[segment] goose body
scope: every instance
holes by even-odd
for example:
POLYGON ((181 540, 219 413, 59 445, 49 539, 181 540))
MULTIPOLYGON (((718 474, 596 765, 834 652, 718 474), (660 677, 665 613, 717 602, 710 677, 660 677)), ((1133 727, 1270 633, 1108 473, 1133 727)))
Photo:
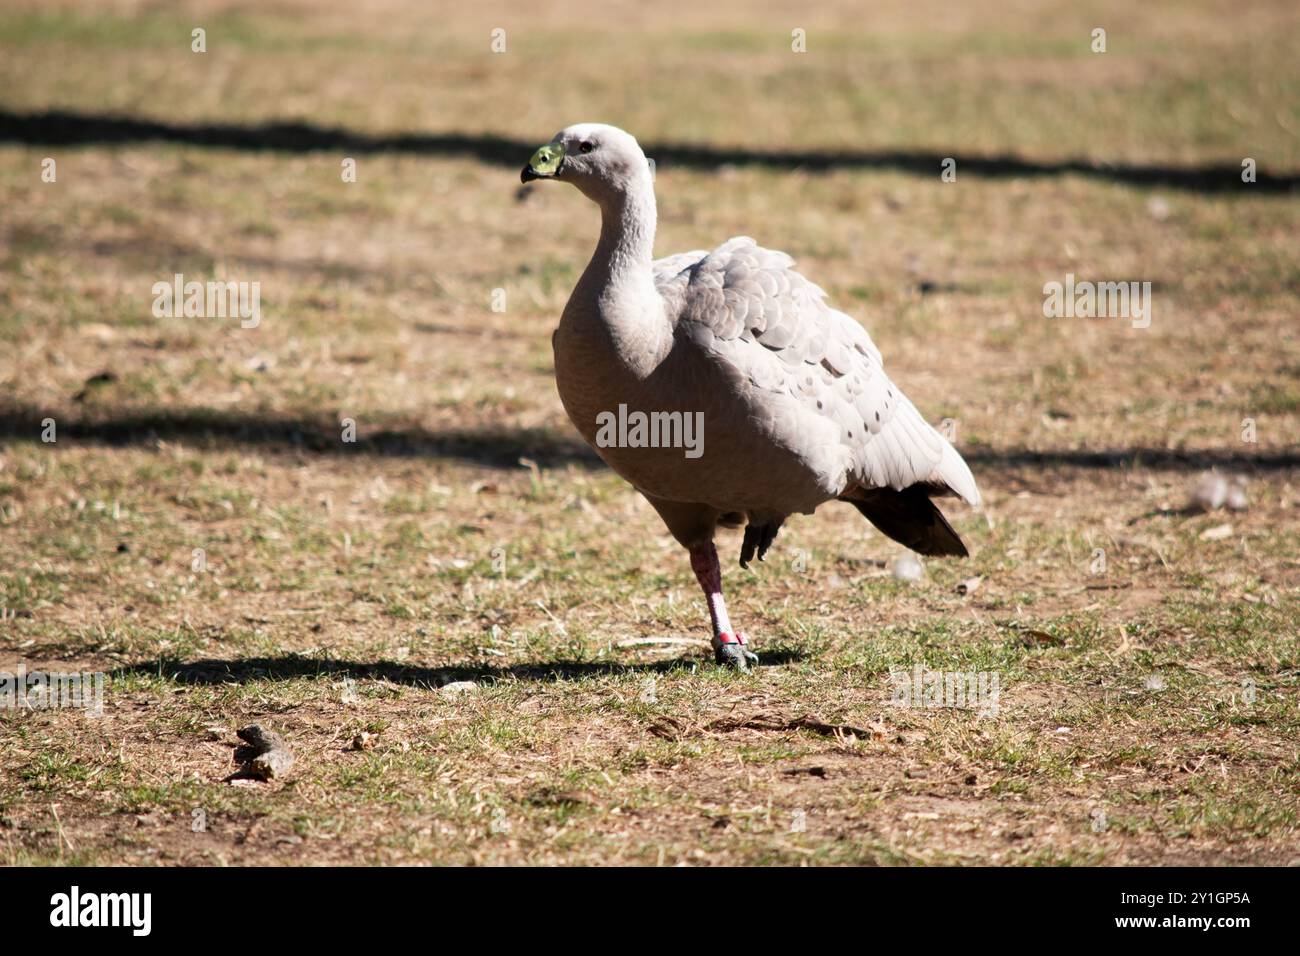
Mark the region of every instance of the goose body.
POLYGON ((570 181, 602 208, 602 228, 596 249, 567 304, 553 337, 557 389, 574 426, 608 465, 647 498, 685 548, 709 600, 718 659, 744 669, 753 656, 727 619, 713 539, 718 525, 746 525, 740 563, 765 552, 785 518, 839 498, 851 503, 885 533, 922 554, 967 554, 963 544, 930 499, 953 494, 977 506, 980 494, 961 456, 922 416, 885 373, 880 353, 861 324, 827 304, 824 291, 797 272, 790 257, 740 236, 714 248, 652 259, 656 214, 653 178, 646 158, 632 136, 610 125, 582 124, 565 129, 535 154, 520 178, 570 181), (686 432, 666 428, 688 420, 699 428, 689 453, 678 444, 611 439, 610 419, 636 419, 661 422, 660 437, 682 438, 686 432))

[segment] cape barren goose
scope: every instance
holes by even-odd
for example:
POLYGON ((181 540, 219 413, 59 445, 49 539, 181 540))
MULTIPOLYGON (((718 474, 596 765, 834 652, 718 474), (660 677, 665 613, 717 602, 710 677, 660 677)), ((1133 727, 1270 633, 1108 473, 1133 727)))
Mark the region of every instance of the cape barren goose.
POLYGON ((593 255, 569 299, 553 337, 557 387, 568 416, 601 458, 648 500, 683 547, 708 601, 716 661, 745 671, 758 660, 727 616, 714 537, 717 526, 745 528, 739 563, 763 558, 786 517, 832 500, 847 501, 886 535, 922 555, 966 555, 968 550, 930 499, 952 493, 977 506, 980 494, 965 461, 886 376, 878 349, 858 322, 826 304, 824 291, 795 271, 790 256, 760 247, 749 237, 732 238, 712 251, 692 251, 653 260, 656 208, 652 173, 646 157, 632 135, 606 124, 578 124, 565 129, 536 151, 520 175, 523 182, 550 178, 572 184, 601 208, 603 226, 593 255))

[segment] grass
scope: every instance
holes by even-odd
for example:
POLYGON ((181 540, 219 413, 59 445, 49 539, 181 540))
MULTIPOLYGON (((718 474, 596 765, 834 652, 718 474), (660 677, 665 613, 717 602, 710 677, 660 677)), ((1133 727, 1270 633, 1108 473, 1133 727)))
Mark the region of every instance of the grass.
POLYGON ((1285 863, 1296 861, 1300 650, 1296 610, 1297 274, 1294 195, 1130 185, 1098 175, 977 176, 963 156, 1232 169, 1250 155, 1271 175, 1296 175, 1300 93, 1288 82, 1298 23, 1289 4, 1265 4, 1244 19, 1223 3, 947 6, 941 19, 911 4, 883 4, 866 24, 845 5, 820 6, 802 22, 691 4, 633 30, 596 9, 480 7, 451 19, 396 1, 376 13, 340 3, 144 7, 21 3, 0 13, 0 111, 67 110, 197 124, 298 120, 357 131, 485 134, 541 142, 569 121, 610 119, 648 141, 765 150, 903 150, 957 157, 956 183, 893 168, 659 167, 660 251, 701 247, 740 233, 785 250, 874 336, 894 377, 932 421, 950 417, 987 500, 982 512, 946 509, 973 553, 908 586, 888 572, 900 550, 842 508, 791 521, 757 572, 734 568, 735 538, 723 539, 731 614, 755 638, 768 666, 740 679, 710 666, 703 608, 685 560, 646 505, 580 445, 554 394, 549 334, 593 243, 596 213, 569 190, 519 190, 513 171, 462 156, 361 154, 356 184, 340 180, 341 154, 235 151, 183 144, 0 145, 0 630, 0 666, 107 672, 106 711, 0 711, 0 861, 11 864, 383 863, 990 864, 1285 863), (1043 286, 1066 275, 1152 281, 1153 324, 1042 318, 1043 286), (261 282, 263 323, 153 317, 151 285, 174 274, 261 282), (998 712, 890 706, 892 674, 917 667, 999 675, 998 712), (235 728, 257 721, 281 731, 299 754, 287 781, 247 786, 228 783, 235 728), (1250 477, 1246 512, 1181 513, 1198 472, 1212 463, 1250 477), (801 717, 859 728, 845 735, 808 730, 801 717), (505 25, 509 52, 488 53, 489 30, 505 25), (808 30, 808 54, 788 52, 792 28, 808 30), (188 50, 193 27, 208 29, 208 54, 188 50), (1106 55, 1087 49, 1096 25, 1109 31, 1106 55), (44 157, 57 159, 57 183, 40 182, 44 157))

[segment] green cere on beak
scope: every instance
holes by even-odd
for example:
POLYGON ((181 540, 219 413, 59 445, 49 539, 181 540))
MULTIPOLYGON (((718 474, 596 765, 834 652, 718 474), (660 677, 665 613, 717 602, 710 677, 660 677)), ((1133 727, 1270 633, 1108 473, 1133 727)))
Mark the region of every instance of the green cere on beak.
POLYGON ((521 182, 528 182, 535 179, 555 177, 564 159, 564 149, 562 145, 555 143, 549 143, 541 147, 534 153, 529 162, 521 172, 521 182))

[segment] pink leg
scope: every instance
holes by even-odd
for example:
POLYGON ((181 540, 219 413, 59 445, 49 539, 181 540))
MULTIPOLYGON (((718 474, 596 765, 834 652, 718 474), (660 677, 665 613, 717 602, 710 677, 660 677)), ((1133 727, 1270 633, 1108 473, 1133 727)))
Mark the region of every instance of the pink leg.
POLYGON ((722 591, 721 572, 715 546, 711 543, 690 550, 691 566, 707 599, 713 628, 713 643, 716 659, 721 663, 728 663, 747 671, 749 661, 758 659, 744 648, 748 641, 743 633, 734 631, 730 623, 722 591))

